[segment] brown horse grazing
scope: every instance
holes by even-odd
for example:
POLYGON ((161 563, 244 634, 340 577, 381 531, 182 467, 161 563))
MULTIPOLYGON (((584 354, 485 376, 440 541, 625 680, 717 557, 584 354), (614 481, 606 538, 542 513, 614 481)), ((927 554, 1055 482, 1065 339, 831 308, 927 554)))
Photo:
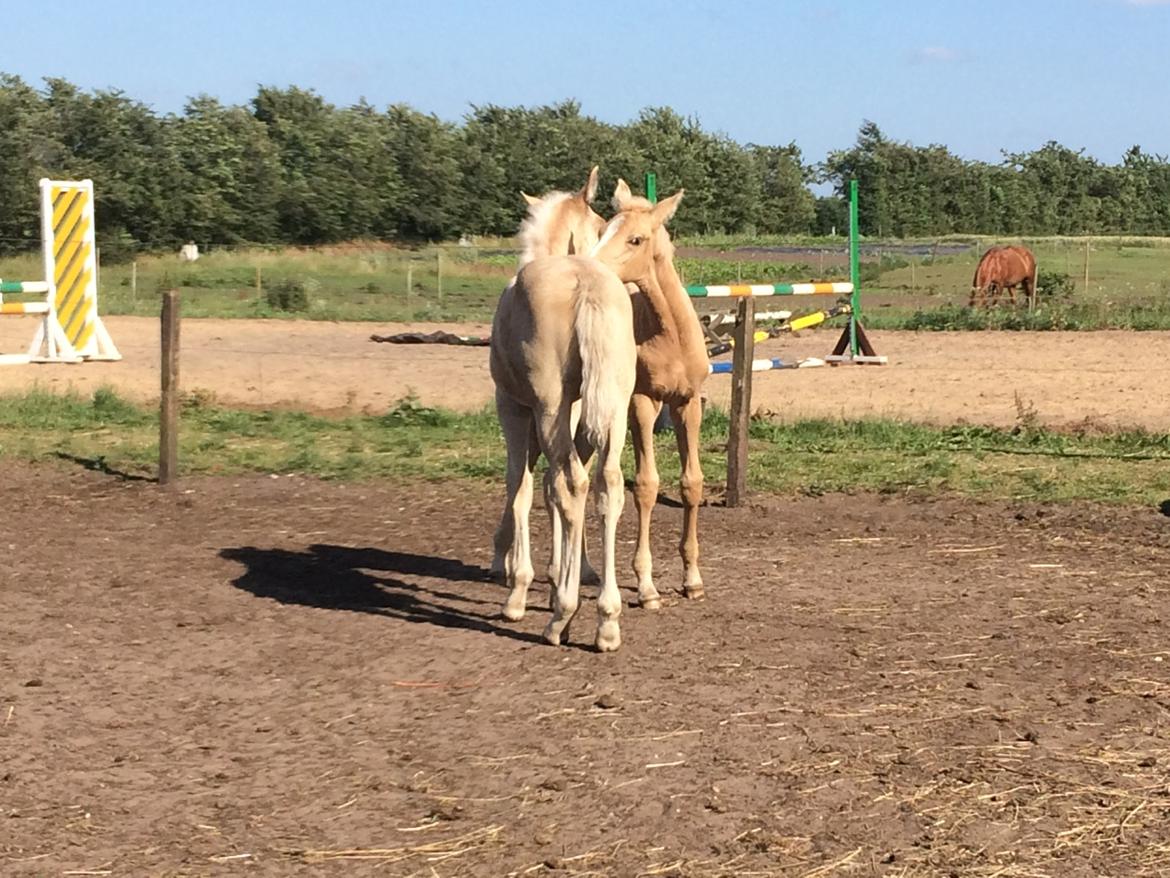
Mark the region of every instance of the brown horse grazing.
POLYGON ((1036 280, 1037 266, 1035 258, 1031 251, 1021 246, 991 247, 984 253, 977 267, 973 280, 969 303, 969 307, 975 307, 977 301, 987 308, 997 304, 1000 295, 1006 291, 1014 308, 1016 302, 1014 289, 1018 284, 1023 286, 1025 300, 1030 307, 1034 305, 1036 290, 1036 280))
POLYGON ((699 434, 702 416, 701 390, 710 368, 700 321, 673 265, 674 248, 663 224, 673 215, 683 194, 682 190, 656 204, 632 194, 627 184, 619 179, 614 197, 615 215, 608 224, 592 256, 614 269, 623 281, 638 287, 633 299, 634 334, 637 344, 637 377, 630 408, 636 467, 634 496, 639 520, 639 533, 633 568, 637 576, 639 600, 642 607, 656 610, 662 603, 653 581, 649 535, 651 515, 658 496, 659 481, 654 452, 654 424, 664 403, 670 408, 682 465, 681 491, 684 508, 683 532, 679 547, 684 566, 684 594, 690 598, 703 598, 704 588, 698 565, 698 509, 703 497, 703 477, 699 457, 699 434))
MULTIPOLYGON (((518 270, 541 256, 586 254, 595 246, 606 223, 590 206, 596 194, 599 168, 595 165, 582 189, 574 193, 554 191, 539 197, 521 193, 528 205, 528 215, 521 226, 518 235, 522 250, 518 270)), ((505 504, 494 538, 494 552, 491 570, 493 576, 505 579, 505 559, 513 540, 513 517, 510 498, 505 504)), ((544 496, 552 534, 552 549, 546 575, 554 588, 561 564, 560 553, 562 537, 553 499, 546 490, 544 496)), ((582 544, 581 581, 588 583, 599 583, 599 576, 590 566, 584 540, 582 544)), ((532 442, 529 447, 533 466, 541 454, 538 443, 532 442)), ((575 433, 581 406, 575 403, 572 410, 572 425, 575 433)))

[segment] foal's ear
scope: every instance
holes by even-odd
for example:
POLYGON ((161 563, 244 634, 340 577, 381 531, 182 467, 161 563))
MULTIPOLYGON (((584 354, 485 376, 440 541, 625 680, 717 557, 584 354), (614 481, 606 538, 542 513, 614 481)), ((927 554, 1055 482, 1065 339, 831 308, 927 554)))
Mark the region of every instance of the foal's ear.
POLYGON ((587 181, 579 194, 583 202, 588 205, 593 201, 596 195, 598 184, 598 178, 599 166, 593 166, 587 181))
POLYGON ((614 209, 620 212, 626 208, 633 197, 629 186, 623 179, 619 178, 617 183, 612 201, 614 209))
POLYGON ((538 205, 541 201, 541 199, 535 196, 532 196, 522 191, 521 190, 521 195, 527 204, 531 207, 538 205))
POLYGON ((651 212, 652 221, 655 226, 663 225, 671 219, 675 213, 683 197, 685 190, 681 189, 671 196, 660 201, 654 206, 651 212))

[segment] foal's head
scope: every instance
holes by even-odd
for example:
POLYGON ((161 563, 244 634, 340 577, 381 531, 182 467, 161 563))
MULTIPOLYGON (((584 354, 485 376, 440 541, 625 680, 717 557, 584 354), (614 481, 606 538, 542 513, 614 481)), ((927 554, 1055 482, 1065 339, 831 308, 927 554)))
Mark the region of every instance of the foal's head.
POLYGON ((613 199, 616 215, 606 224, 599 241, 589 254, 615 271, 623 282, 636 282, 649 276, 654 270, 653 263, 656 253, 669 255, 672 247, 664 225, 674 214, 684 194, 683 189, 655 204, 632 194, 625 181, 619 179, 613 199))
POLYGON ((574 193, 551 192, 539 197, 521 193, 528 205, 528 216, 520 228, 519 237, 524 249, 520 261, 521 266, 541 256, 588 254, 598 241, 606 222, 590 206, 597 189, 598 169, 595 165, 582 189, 574 193))

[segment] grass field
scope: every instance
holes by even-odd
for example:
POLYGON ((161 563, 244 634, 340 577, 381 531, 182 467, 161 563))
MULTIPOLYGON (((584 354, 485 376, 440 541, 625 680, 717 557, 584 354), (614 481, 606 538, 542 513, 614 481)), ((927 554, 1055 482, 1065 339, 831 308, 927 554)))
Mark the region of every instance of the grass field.
MULTIPOLYGON (((515 270, 513 242, 505 239, 474 247, 434 246, 410 250, 373 242, 309 249, 246 249, 212 251, 193 264, 180 263, 174 255, 145 255, 132 263, 101 266, 101 309, 108 314, 156 315, 159 290, 175 287, 184 291, 184 314, 196 317, 295 317, 325 320, 405 321, 490 321, 499 292, 515 270), (302 309, 284 309, 276 294, 282 282, 298 282, 305 289, 302 309)), ((1065 294, 1042 302, 1038 313, 970 313, 964 306, 977 258, 993 240, 968 237, 940 242, 968 246, 958 255, 931 256, 934 241, 866 242, 862 276, 866 321, 875 328, 946 329, 1019 329, 1170 328, 1170 238, 1053 238, 1024 240, 1036 252, 1041 272, 1069 276, 1065 294), (1086 251, 1090 282, 1084 283, 1086 251)), ((677 263, 687 283, 709 283, 835 279, 847 276, 843 240, 719 237, 681 240, 680 245, 704 249, 702 258, 680 258, 677 263), (767 248, 786 248, 772 256, 767 248)), ((0 260, 0 278, 19 280, 39 279, 41 271, 38 258, 27 256, 0 260)))
MULTIPOLYGON (((754 490, 811 495, 834 492, 953 494, 982 498, 1058 501, 1084 500, 1156 505, 1170 497, 1170 436, 1137 431, 1083 436, 1037 429, 1024 412, 1014 430, 977 427, 934 428, 880 420, 847 422, 820 420, 783 424, 760 419, 751 428, 750 484, 754 490)), ((504 450, 494 413, 459 415, 404 400, 385 414, 334 419, 293 412, 229 410, 192 395, 183 410, 181 457, 184 471, 194 473, 290 472, 339 479, 403 477, 500 481, 504 468, 504 450)), ((131 404, 105 389, 87 398, 38 392, 0 398, 0 456, 27 460, 66 459, 90 468, 151 478, 157 458, 156 411, 131 404)), ((726 416, 710 410, 703 421, 702 458, 709 484, 725 481, 726 416)), ((679 473, 672 435, 658 436, 659 461, 665 490, 672 492, 679 473)), ((624 470, 632 473, 631 449, 627 446, 624 470)))

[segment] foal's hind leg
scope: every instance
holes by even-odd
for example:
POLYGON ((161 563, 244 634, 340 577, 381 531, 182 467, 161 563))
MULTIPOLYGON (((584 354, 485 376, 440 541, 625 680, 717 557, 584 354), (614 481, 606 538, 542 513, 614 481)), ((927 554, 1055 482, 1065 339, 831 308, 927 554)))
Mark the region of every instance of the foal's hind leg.
POLYGON ((599 452, 598 468, 594 480, 594 490, 598 508, 603 523, 602 586, 597 600, 598 626, 595 643, 598 650, 604 652, 615 651, 620 647, 621 639, 619 623, 622 601, 616 578, 616 529, 624 504, 624 484, 620 459, 626 431, 625 411, 620 411, 610 428, 609 434, 599 452))
MULTIPOLYGON (((556 588, 557 579, 561 565, 562 525, 551 490, 551 481, 547 479, 544 482, 544 501, 549 518, 552 537, 550 558, 547 570, 547 577, 552 589, 556 588)), ((581 578, 582 583, 593 584, 600 582, 600 578, 589 562, 587 547, 587 539, 583 533, 582 541, 581 578)), ((579 399, 571 406, 570 423, 572 434, 576 435, 581 412, 581 403, 579 399)), ((580 449, 582 462, 587 468, 593 449, 580 449)))
POLYGON ((561 551, 561 564, 551 601, 552 617, 544 632, 545 639, 553 645, 559 645, 563 638, 567 638, 567 629, 578 607, 579 597, 581 550, 588 484, 588 475, 577 453, 569 427, 568 411, 542 418, 540 432, 544 453, 549 462, 548 487, 563 524, 561 551))
POLYGON ((704 480, 699 454, 699 436, 701 427, 702 409, 700 396, 695 395, 682 406, 672 407, 671 412, 674 421, 681 466, 680 490, 684 508, 684 522, 679 548, 684 567, 684 591, 687 598, 698 599, 704 597, 704 587, 698 564, 699 556, 698 533, 698 510, 703 498, 704 480))
POLYGON ((532 412, 497 393, 497 408, 507 447, 507 510, 510 514, 512 537, 504 559, 505 581, 511 590, 503 609, 503 615, 512 622, 522 619, 526 610, 527 593, 534 576, 529 535, 529 517, 533 493, 533 467, 536 457, 533 446, 535 442, 532 412))
MULTIPOLYGON (((514 494, 512 489, 507 489, 500 520, 493 538, 493 558, 490 569, 490 575, 502 581, 506 579, 506 559, 513 544, 514 536, 513 511, 514 494)), ((528 456, 528 469, 530 473, 534 470, 540 456, 540 447, 536 434, 534 420, 528 415, 529 435, 527 440, 528 456)), ((500 419, 507 443, 508 437, 507 429, 504 425, 504 418, 501 413, 500 419)), ((497 409, 500 410, 500 403, 497 399, 497 409)))

